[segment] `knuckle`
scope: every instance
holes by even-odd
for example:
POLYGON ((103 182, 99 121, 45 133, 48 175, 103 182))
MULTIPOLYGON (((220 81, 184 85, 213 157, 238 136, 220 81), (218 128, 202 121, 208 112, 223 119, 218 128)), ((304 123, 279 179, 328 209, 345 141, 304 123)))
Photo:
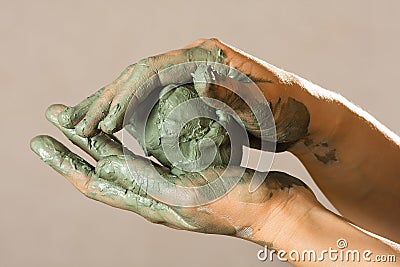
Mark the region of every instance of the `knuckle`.
POLYGON ((134 63, 129 65, 125 68, 124 72, 129 72, 133 70, 135 68, 136 64, 137 63, 134 63))
POLYGON ((75 131, 79 136, 83 136, 85 132, 86 126, 86 121, 87 119, 85 118, 75 126, 75 131))
POLYGON ((62 126, 70 126, 72 123, 73 119, 72 117, 74 113, 72 108, 71 107, 67 107, 64 111, 60 112, 57 117, 58 121, 61 125, 62 126))
POLYGON ((157 63, 159 62, 160 56, 152 56, 147 58, 147 63, 148 67, 150 67, 153 71, 154 73, 158 73, 159 69, 159 67, 157 63))
POLYGON ((118 128, 117 122, 116 122, 112 119, 110 117, 106 117, 104 120, 99 123, 99 127, 100 127, 102 131, 108 134, 112 134, 114 131, 114 130, 118 128))
POLYGON ((211 43, 217 44, 221 44, 221 40, 219 38, 213 37, 214 38, 210 38, 207 40, 211 43))
POLYGON ((117 90, 117 86, 120 82, 120 80, 119 79, 114 82, 109 84, 104 87, 104 90, 99 97, 99 98, 110 97, 114 96, 115 95, 117 90))
POLYGON ((158 73, 159 68, 157 63, 159 62, 160 56, 152 56, 145 58, 138 61, 137 66, 138 67, 143 67, 148 68, 154 72, 154 73, 158 73))

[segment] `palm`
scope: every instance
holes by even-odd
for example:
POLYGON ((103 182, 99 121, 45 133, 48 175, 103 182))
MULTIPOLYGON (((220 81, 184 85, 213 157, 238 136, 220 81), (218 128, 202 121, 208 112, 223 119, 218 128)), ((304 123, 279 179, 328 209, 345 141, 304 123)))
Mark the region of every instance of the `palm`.
MULTIPOLYGON (((243 214, 249 213, 257 206, 275 206, 288 200, 288 193, 286 189, 295 186, 305 186, 301 181, 286 174, 278 172, 271 172, 266 180, 258 190, 251 194, 248 190, 252 174, 251 170, 246 170, 237 185, 230 191, 222 197, 205 205, 194 207, 183 207, 168 205, 152 198, 147 192, 152 177, 159 173, 166 179, 183 185, 192 186, 204 184, 209 180, 217 179, 224 168, 210 168, 198 173, 191 173, 178 176, 172 175, 167 168, 161 167, 151 168, 147 159, 134 155, 123 156, 122 145, 113 137, 102 133, 92 138, 84 138, 77 135, 74 130, 61 127, 57 119, 58 113, 65 108, 61 105, 53 105, 46 113, 48 119, 64 133, 73 143, 77 145, 98 161, 97 166, 94 167, 70 151, 62 144, 48 136, 38 136, 32 140, 31 147, 44 161, 64 176, 79 190, 88 197, 115 207, 132 211, 142 216, 151 222, 163 224, 173 228, 202 232, 241 236, 247 234, 242 231, 253 224, 250 218, 244 218, 243 214), (133 175, 126 168, 135 169, 133 175)), ((198 196, 183 196, 188 198, 198 196)))

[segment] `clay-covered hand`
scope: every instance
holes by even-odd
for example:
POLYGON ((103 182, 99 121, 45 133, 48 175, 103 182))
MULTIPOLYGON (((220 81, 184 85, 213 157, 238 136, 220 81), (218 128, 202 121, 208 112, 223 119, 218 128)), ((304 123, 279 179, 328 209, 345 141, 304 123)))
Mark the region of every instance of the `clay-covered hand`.
MULTIPOLYGON (((319 205, 312 192, 299 180, 287 174, 280 172, 270 172, 262 185, 253 194, 248 191, 252 171, 246 170, 239 183, 228 193, 222 197, 210 203, 201 206, 191 207, 182 207, 169 205, 153 199, 147 192, 148 186, 157 186, 152 182, 152 178, 159 173, 166 179, 174 183, 189 186, 195 186, 217 178, 224 168, 213 167, 197 173, 190 173, 177 176, 170 173, 168 168, 158 166, 151 168, 152 162, 145 158, 133 154, 129 155, 124 155, 121 143, 112 135, 101 133, 91 138, 87 138, 77 135, 74 129, 68 129, 60 126, 56 116, 66 107, 62 105, 52 105, 46 112, 47 119, 61 130, 72 142, 90 155, 98 162, 95 168, 56 140, 48 136, 37 136, 31 142, 31 148, 46 163, 66 178, 80 191, 88 197, 119 208, 135 212, 152 222, 166 225, 173 228, 209 233, 230 235, 250 240, 262 244, 273 242, 276 237, 274 233, 280 233, 287 223, 295 223, 296 218, 290 217, 291 211, 295 205, 297 214, 305 214, 315 206, 319 205)), ((198 198, 203 196, 187 195, 181 198, 198 198)))
POLYGON ((195 83, 199 95, 214 98, 224 102, 234 110, 243 121, 248 131, 264 140, 271 136, 264 136, 260 126, 261 122, 257 120, 247 104, 233 91, 246 92, 251 84, 233 72, 225 73, 223 79, 230 89, 209 83, 210 75, 216 80, 220 74, 217 70, 212 73, 202 73, 198 68, 201 64, 186 65, 164 74, 163 70, 182 63, 193 62, 219 63, 243 73, 255 83, 267 101, 266 103, 270 108, 275 119, 277 150, 281 152, 307 135, 310 118, 307 103, 311 95, 301 87, 297 76, 279 69, 271 65, 253 57, 216 39, 200 39, 184 48, 144 59, 126 68, 116 80, 103 88, 74 107, 68 107, 59 115, 58 120, 63 127, 75 128, 78 135, 85 137, 94 136, 101 130, 106 133, 112 133, 121 129, 125 113, 130 102, 139 103, 143 101, 153 89, 172 84, 195 83))

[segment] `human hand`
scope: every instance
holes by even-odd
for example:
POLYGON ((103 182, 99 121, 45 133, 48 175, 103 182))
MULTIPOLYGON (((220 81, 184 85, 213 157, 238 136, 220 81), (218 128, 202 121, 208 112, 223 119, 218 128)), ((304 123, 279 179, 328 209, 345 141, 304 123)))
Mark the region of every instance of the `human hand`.
MULTIPOLYGON (((71 141, 98 161, 95 168, 56 140, 48 136, 37 136, 31 142, 31 148, 46 163, 66 178, 81 192, 86 196, 112 206, 135 212, 152 222, 162 224, 174 228, 207 233, 230 235, 250 240, 262 244, 274 241, 285 226, 296 223, 297 216, 302 216, 315 207, 320 205, 306 185, 299 180, 287 174, 280 172, 270 172, 262 185, 255 192, 249 193, 248 188, 253 171, 246 170, 237 185, 223 197, 205 205, 193 207, 179 207, 160 202, 148 195, 146 189, 151 186, 157 186, 153 179, 158 174, 173 183, 186 186, 196 186, 217 178, 225 170, 221 167, 213 167, 197 173, 190 173, 180 176, 172 175, 167 168, 159 166, 151 167, 153 163, 145 158, 133 154, 124 156, 122 145, 115 137, 104 133, 100 133, 92 138, 85 138, 77 135, 74 129, 68 129, 59 125, 57 117, 65 107, 61 105, 53 105, 46 112, 47 119, 61 130, 71 141)), ((190 195, 181 195, 182 198, 200 198, 208 196, 190 195)), ((236 170, 227 170, 228 175, 236 175, 236 170)))
POLYGON ((179 83, 194 83, 199 95, 217 99, 225 103, 233 109, 242 120, 247 130, 254 135, 268 142, 271 132, 266 129, 261 129, 262 122, 255 117, 248 104, 233 92, 249 92, 250 82, 233 72, 222 74, 214 70, 199 73, 198 64, 184 65, 163 75, 163 71, 170 67, 189 62, 207 62, 207 64, 219 63, 228 66, 230 70, 236 69, 256 84, 267 101, 260 101, 259 105, 265 105, 271 109, 275 121, 276 135, 273 139, 277 141, 277 150, 281 152, 307 135, 310 118, 308 103, 313 97, 302 89, 295 75, 284 71, 251 56, 216 39, 200 39, 184 48, 144 59, 135 64, 128 66, 116 80, 103 88, 74 107, 69 107, 58 115, 59 123, 64 127, 71 128, 75 127, 77 134, 84 137, 94 136, 100 129, 106 133, 112 133, 121 129, 125 113, 130 102, 139 103, 143 101, 151 91, 158 87, 179 83), (224 80, 230 89, 212 83, 211 76, 215 79, 224 80), (148 82, 151 77, 156 78, 148 82))

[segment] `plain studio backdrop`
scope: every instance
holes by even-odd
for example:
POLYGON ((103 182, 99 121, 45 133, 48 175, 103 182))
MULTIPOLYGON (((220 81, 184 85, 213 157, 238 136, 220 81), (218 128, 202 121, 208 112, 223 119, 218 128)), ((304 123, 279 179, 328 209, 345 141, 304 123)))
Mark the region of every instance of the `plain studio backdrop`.
MULTIPOLYGON (((0 70, 1 98, 1 171, 0 204, 2 212, 0 220, 0 266, 155 266, 278 266, 277 260, 273 263, 258 262, 256 254, 261 247, 251 243, 229 237, 191 233, 151 224, 133 213, 119 210, 85 198, 62 177, 44 164, 29 148, 29 139, 38 134, 49 134, 65 142, 66 138, 44 119, 44 110, 52 103, 75 104, 96 90, 110 82, 128 65, 145 57, 181 47, 201 37, 216 37, 281 68, 294 72, 324 87, 338 92, 368 111, 396 133, 400 133, 398 73, 400 58, 400 1, 241 1, 159 1, 3 1, 0 8, 1 53, 0 70)), ((293 156, 284 153, 276 157, 273 168, 283 170, 302 179, 313 188, 325 205, 330 205, 315 187, 306 171, 293 156)))

